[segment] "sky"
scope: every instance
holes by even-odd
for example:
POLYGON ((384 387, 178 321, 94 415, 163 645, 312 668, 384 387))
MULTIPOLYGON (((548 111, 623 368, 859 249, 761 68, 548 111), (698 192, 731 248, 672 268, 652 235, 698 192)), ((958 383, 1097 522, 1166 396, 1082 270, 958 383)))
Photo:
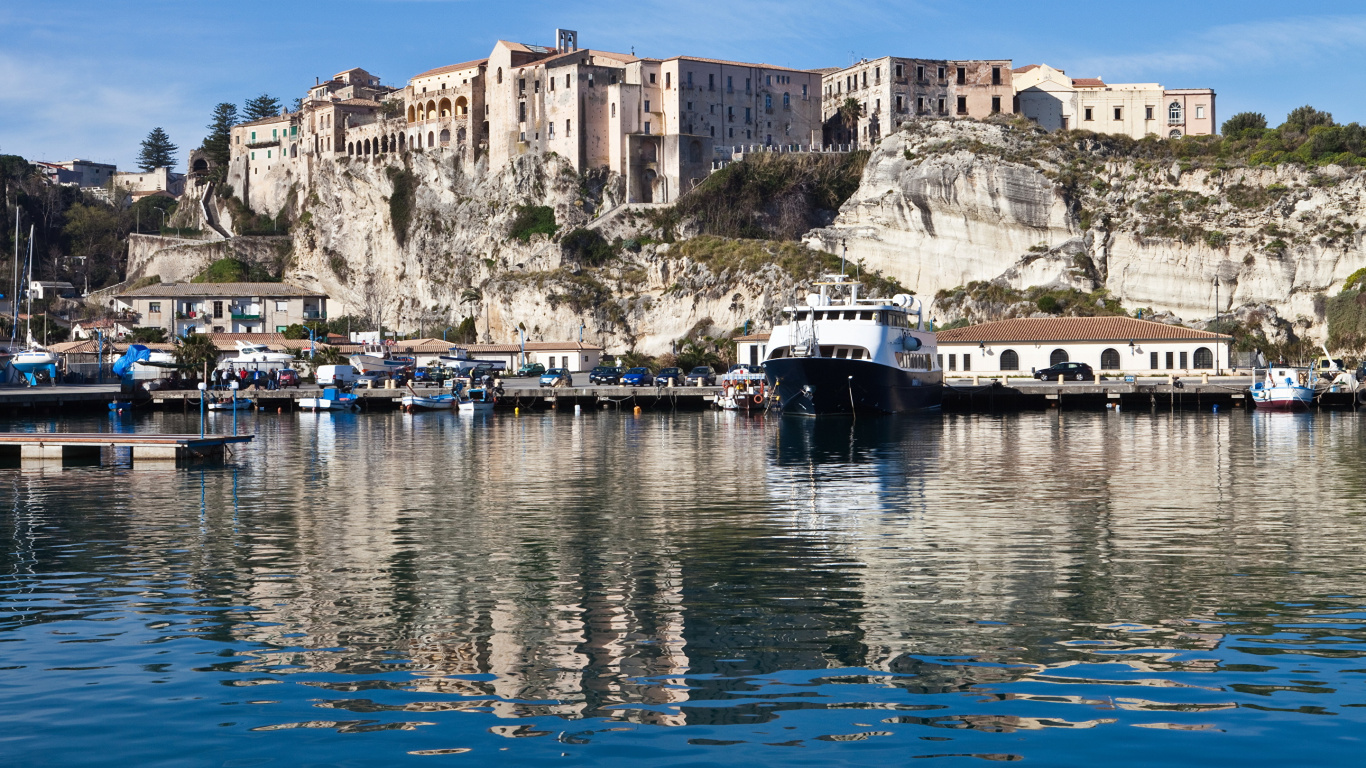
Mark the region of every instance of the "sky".
POLYGON ((326 3, 242 0, 0 0, 0 153, 53 162, 78 157, 132 168, 140 142, 153 127, 162 126, 180 147, 180 163, 202 140, 214 104, 243 101, 264 91, 289 104, 319 78, 359 65, 397 87, 422 70, 485 57, 498 38, 553 46, 555 27, 578 30, 580 46, 657 57, 683 54, 806 68, 837 66, 880 56, 1012 59, 1015 66, 1044 62, 1077 77, 1102 77, 1109 82, 1159 82, 1166 86, 1215 88, 1219 121, 1242 111, 1263 112, 1274 127, 1293 108, 1307 103, 1332 113, 1339 122, 1366 122, 1361 71, 1366 70, 1366 2, 1321 0, 1303 4, 1264 0, 1148 0, 1137 2, 980 0, 894 1, 731 0, 727 3, 653 0, 497 3, 486 0, 330 0, 326 3))

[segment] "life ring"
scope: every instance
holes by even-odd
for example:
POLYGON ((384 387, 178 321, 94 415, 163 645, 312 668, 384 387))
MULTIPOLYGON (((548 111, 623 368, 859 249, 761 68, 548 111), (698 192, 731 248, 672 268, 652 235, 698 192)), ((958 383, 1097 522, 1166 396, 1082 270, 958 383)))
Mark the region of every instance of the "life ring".
POLYGON ((753 397, 753 402, 756 404, 762 404, 763 400, 762 394, 755 394, 753 397))

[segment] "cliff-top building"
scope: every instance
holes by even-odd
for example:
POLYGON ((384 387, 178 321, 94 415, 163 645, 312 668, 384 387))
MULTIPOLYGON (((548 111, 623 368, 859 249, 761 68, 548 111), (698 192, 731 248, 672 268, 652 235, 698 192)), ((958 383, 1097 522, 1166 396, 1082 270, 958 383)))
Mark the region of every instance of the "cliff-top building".
POLYGON ((1211 89, 1167 89, 1156 83, 1107 84, 1101 78, 1070 78, 1063 70, 1044 65, 1028 65, 1014 70, 1013 80, 1021 114, 1049 130, 1083 129, 1102 133, 1124 134, 1137 139, 1153 134, 1167 139, 1191 135, 1211 135, 1216 131, 1215 94, 1211 89))
POLYGON ((993 114, 1014 112, 1011 60, 937 60, 886 56, 881 58, 861 61, 847 68, 823 70, 822 111, 826 143, 871 145, 895 130, 901 123, 918 116, 983 118, 993 114), (857 129, 851 133, 840 111, 849 98, 857 101, 860 107, 857 129))

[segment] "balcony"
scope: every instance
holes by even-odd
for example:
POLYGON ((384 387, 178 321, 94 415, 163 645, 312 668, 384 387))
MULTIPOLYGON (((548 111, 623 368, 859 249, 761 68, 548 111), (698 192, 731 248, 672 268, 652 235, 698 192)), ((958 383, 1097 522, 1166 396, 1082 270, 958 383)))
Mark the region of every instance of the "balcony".
POLYGON ((233 312, 230 318, 234 321, 260 321, 262 316, 259 314, 241 314, 237 312, 233 312))
POLYGON ((327 320, 327 314, 325 310, 315 310, 305 309, 303 313, 305 320, 327 320))

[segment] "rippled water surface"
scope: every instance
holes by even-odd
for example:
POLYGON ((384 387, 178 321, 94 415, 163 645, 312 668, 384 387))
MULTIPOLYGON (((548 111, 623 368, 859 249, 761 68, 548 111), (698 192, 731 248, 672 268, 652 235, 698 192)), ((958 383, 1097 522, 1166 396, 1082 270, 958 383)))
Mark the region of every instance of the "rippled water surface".
MULTIPOLYGON (((819 420, 735 417, 730 414, 538 414, 469 419, 449 414, 246 415, 241 426, 259 437, 225 464, 161 470, 114 464, 0 471, 0 753, 7 764, 258 765, 507 764, 882 764, 920 758, 948 764, 1021 759, 1040 765, 1354 765, 1366 755, 1366 435, 1358 416, 1142 413, 819 420)), ((141 431, 196 431, 194 418, 152 413, 124 423, 141 431)), ((114 427, 106 420, 0 424, 0 429, 86 431, 114 427)))

